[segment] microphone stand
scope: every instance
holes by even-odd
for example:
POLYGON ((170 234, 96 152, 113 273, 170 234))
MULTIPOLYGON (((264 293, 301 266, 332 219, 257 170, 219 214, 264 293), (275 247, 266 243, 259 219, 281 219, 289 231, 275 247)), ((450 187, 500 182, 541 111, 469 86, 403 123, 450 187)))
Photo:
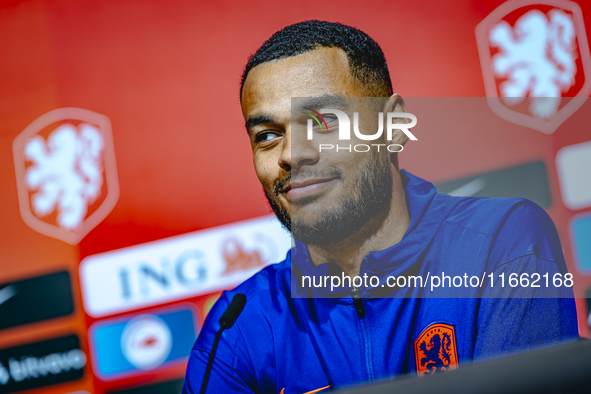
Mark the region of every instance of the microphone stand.
POLYGON ((224 330, 230 328, 234 323, 239 315, 242 311, 246 302, 246 296, 241 293, 237 293, 233 298, 230 304, 220 319, 220 328, 215 337, 203 380, 200 392, 201 394, 205 394, 206 388, 213 364, 219 341, 224 330))

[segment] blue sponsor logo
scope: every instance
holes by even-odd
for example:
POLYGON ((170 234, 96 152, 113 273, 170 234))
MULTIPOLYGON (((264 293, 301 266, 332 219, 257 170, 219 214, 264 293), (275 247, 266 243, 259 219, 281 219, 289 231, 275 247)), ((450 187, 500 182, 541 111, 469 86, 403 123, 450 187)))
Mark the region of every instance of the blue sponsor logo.
POLYGON ((104 380, 114 379, 144 371, 152 370, 163 367, 182 361, 189 356, 196 337, 195 315, 193 310, 188 308, 172 310, 164 310, 133 316, 127 318, 102 321, 94 324, 90 330, 90 335, 93 353, 95 371, 100 378, 104 380))

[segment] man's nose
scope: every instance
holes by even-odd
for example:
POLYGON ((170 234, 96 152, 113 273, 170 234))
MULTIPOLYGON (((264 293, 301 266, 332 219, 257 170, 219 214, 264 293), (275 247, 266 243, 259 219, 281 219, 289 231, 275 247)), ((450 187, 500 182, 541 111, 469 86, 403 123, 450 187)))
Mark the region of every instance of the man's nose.
POLYGON ((313 143, 313 141, 307 139, 307 133, 305 128, 291 125, 286 129, 282 149, 279 159, 279 166, 285 170, 290 171, 294 167, 298 169, 306 165, 313 165, 317 163, 319 158, 319 153, 313 143))

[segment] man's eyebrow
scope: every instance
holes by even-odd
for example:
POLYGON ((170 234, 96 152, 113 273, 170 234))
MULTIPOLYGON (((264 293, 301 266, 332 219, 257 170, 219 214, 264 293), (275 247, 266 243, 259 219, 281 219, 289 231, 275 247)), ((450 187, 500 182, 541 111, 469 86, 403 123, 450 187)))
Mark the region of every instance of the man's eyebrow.
MULTIPOLYGON (((296 103, 300 109, 305 108, 319 109, 325 107, 334 107, 341 108, 347 106, 347 98, 338 96, 328 95, 323 96, 312 97, 301 99, 297 99, 296 103)), ((260 114, 248 118, 245 123, 247 132, 249 132, 251 128, 263 124, 269 124, 276 123, 275 119, 272 115, 266 114, 260 114)))
POLYGON ((327 96, 311 97, 297 100, 297 105, 302 108, 308 108, 317 109, 325 107, 345 107, 347 104, 347 98, 343 97, 330 95, 325 95, 327 96))
POLYGON ((246 125, 247 132, 252 128, 258 125, 265 124, 274 123, 274 120, 272 116, 262 114, 264 115, 259 115, 247 118, 246 125))

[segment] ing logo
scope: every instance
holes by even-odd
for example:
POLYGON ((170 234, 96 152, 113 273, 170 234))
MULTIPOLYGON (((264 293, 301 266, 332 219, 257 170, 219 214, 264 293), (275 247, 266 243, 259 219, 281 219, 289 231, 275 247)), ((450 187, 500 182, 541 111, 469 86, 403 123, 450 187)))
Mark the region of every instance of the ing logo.
POLYGON ((226 263, 226 267, 222 275, 227 275, 239 271, 265 266, 267 262, 259 250, 255 249, 247 251, 239 240, 235 238, 227 238, 222 245, 222 255, 226 263))
POLYGON ((564 0, 513 0, 503 3, 476 26, 476 36, 486 92, 490 108, 500 117, 510 122, 551 134, 585 102, 591 92, 591 58, 581 9, 575 2, 564 0))
POLYGON ((33 122, 14 140, 13 147, 20 209, 23 220, 35 231, 71 244, 76 244, 108 215, 118 201, 119 191, 110 122, 107 117, 88 110, 76 108, 60 108, 45 114, 33 122))

